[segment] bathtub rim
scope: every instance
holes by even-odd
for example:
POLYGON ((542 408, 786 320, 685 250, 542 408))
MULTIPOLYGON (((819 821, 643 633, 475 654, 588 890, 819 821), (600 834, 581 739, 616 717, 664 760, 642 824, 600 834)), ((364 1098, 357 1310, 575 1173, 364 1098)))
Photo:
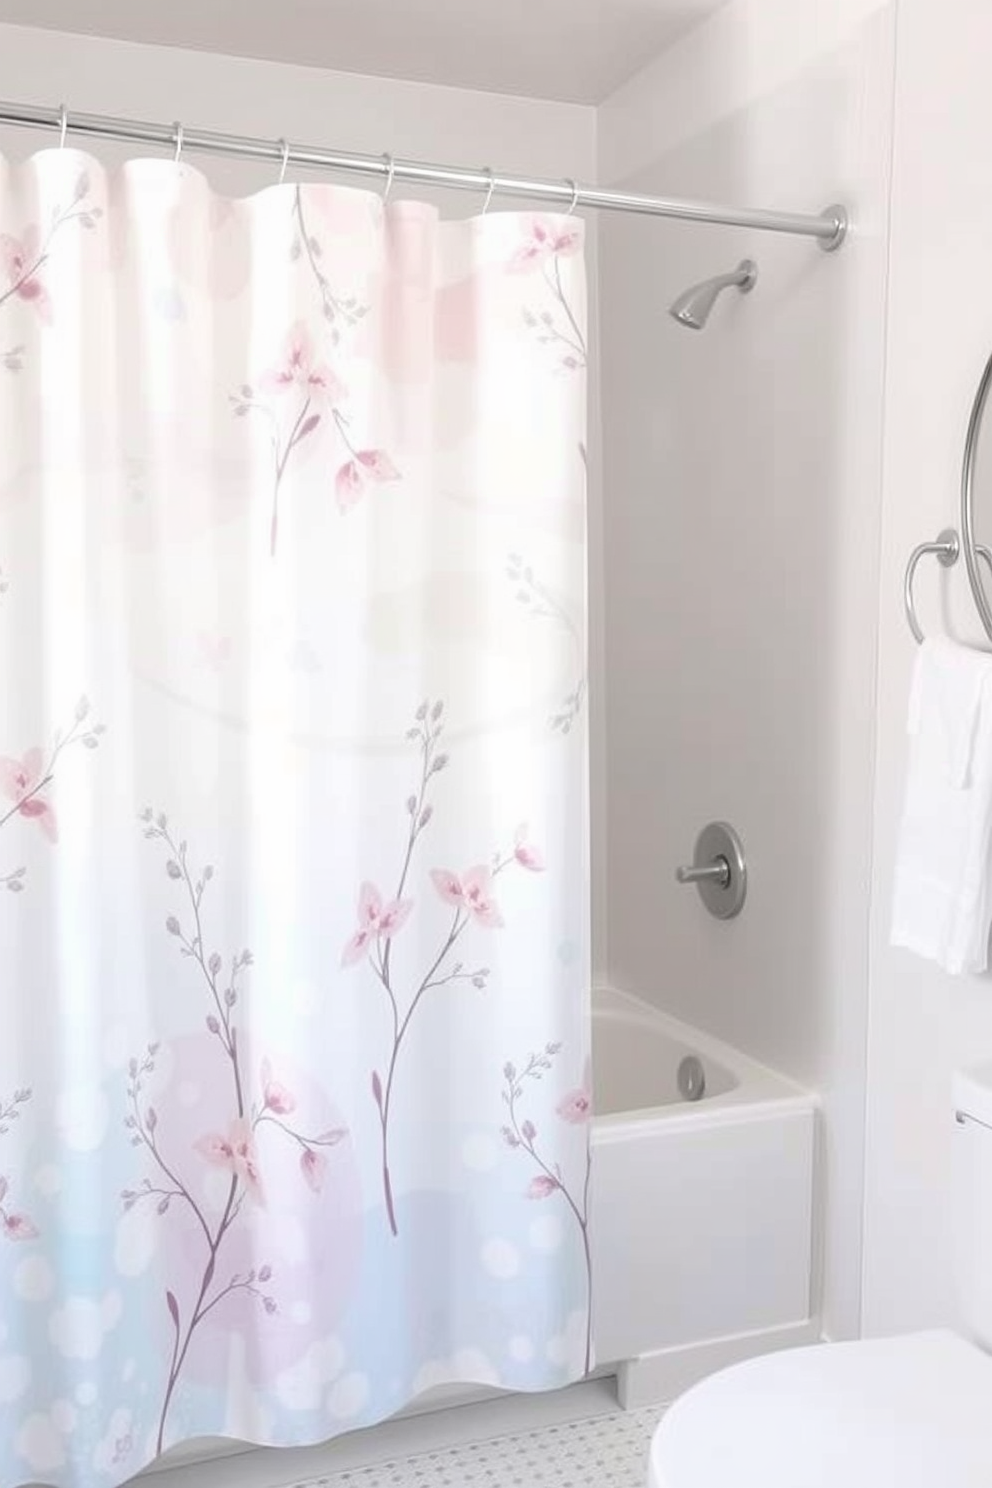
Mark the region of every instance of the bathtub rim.
POLYGON ((593 1140, 609 1140, 628 1135, 631 1128, 643 1130, 660 1122, 674 1131, 686 1127, 714 1126, 783 1116, 787 1111, 803 1112, 820 1105, 816 1094, 786 1076, 719 1039, 679 1019, 635 995, 605 983, 592 987, 591 1002, 593 1013, 620 1013, 646 1023, 730 1072, 737 1083, 731 1091, 695 1102, 679 1101, 668 1104, 595 1114, 592 1123, 593 1140))

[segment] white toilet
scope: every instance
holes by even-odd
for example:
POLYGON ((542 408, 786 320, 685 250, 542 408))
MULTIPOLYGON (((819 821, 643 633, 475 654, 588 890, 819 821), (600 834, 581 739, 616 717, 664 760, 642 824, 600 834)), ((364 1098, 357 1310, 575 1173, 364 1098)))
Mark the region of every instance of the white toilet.
POLYGON ((969 1338, 944 1329, 879 1340, 812 1346, 759 1357, 716 1374, 687 1391, 667 1413, 655 1433, 651 1448, 649 1488, 992 1488, 992 1264, 992 1262, 992 1063, 954 1075, 953 1221, 960 1306, 969 1338))

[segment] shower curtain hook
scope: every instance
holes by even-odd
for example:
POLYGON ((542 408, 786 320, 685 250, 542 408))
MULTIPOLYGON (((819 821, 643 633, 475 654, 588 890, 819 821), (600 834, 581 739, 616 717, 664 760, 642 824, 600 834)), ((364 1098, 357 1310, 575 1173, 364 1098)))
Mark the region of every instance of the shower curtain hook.
POLYGON ((184 130, 181 122, 177 121, 174 126, 175 145, 174 164, 178 164, 182 150, 184 130))
POLYGON ((384 152, 382 158, 384 163, 387 167, 387 178, 381 199, 384 207, 389 198, 393 186, 395 167, 395 161, 393 156, 387 152, 384 152))
POLYGON ((566 185, 571 188, 572 195, 570 204, 565 215, 570 216, 574 214, 579 196, 579 189, 574 179, 570 178, 564 178, 566 185))
POLYGON ((482 210, 483 217, 488 211, 495 187, 494 178, 491 168, 486 167, 481 173, 488 179, 488 188, 486 198, 482 210))
POLYGON ((289 152, 289 146, 287 140, 283 138, 277 141, 281 148, 281 164, 278 184, 283 185, 285 178, 288 164, 289 152))
POLYGON ((60 132, 59 141, 59 146, 60 150, 65 148, 68 123, 68 118, 66 106, 62 103, 59 109, 59 128, 60 132))

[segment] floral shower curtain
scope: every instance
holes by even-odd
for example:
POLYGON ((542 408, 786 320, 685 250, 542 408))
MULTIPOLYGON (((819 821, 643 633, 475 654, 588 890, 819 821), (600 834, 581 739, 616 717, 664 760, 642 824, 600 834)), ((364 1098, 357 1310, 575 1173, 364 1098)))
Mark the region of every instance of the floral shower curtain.
POLYGON ((462 1379, 529 1391, 563 1385, 590 1365, 584 509, 585 326, 581 223, 515 212, 442 223, 430 207, 330 185, 272 187, 245 201, 221 200, 197 171, 170 162, 136 161, 114 176, 80 153, 57 149, 0 169, 0 1482, 116 1485, 173 1442, 208 1433, 270 1443, 306 1443, 383 1418, 429 1386, 462 1379))

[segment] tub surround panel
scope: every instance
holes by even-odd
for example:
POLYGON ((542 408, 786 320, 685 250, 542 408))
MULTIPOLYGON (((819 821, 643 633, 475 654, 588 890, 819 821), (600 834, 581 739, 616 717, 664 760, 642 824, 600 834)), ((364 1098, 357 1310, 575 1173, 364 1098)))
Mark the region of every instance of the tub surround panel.
POLYGON ((894 19, 892 6, 789 4, 789 18, 764 0, 734 0, 711 21, 606 104, 599 115, 604 185, 817 210, 836 199, 850 204, 856 229, 839 255, 772 235, 616 219, 601 221, 605 470, 608 710, 608 932, 610 979, 660 1001, 672 1012, 822 1093, 824 1250, 820 1265, 825 1326, 838 1338, 858 1331, 874 684, 884 332, 885 246, 894 19), (742 836, 749 863, 749 897, 739 920, 718 924, 673 877, 705 821, 730 820, 742 836), (678 327, 665 312, 680 290, 748 256, 760 266, 753 293, 723 297, 701 334, 678 327), (667 103, 667 85, 694 100, 686 115, 667 103))

